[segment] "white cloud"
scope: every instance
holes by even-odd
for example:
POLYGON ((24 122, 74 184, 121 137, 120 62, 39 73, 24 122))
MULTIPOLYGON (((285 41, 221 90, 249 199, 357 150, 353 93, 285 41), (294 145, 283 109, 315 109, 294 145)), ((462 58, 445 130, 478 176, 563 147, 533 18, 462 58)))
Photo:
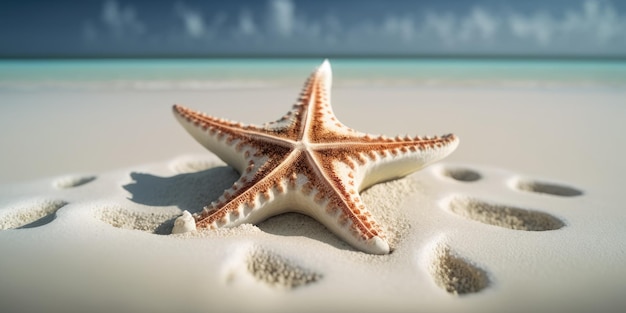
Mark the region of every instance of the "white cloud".
POLYGON ((144 25, 137 17, 133 8, 129 6, 122 7, 114 0, 109 0, 104 2, 101 14, 101 21, 116 37, 120 37, 138 35, 144 33, 145 29, 144 25))
POLYGON ((326 44, 333 44, 337 43, 343 31, 343 27, 338 17, 333 14, 327 13, 323 18, 321 22, 322 28, 324 30, 320 30, 322 38, 326 44))
POLYGON ((86 44, 91 45, 99 41, 112 39, 118 41, 125 41, 129 39, 144 35, 146 31, 145 25, 138 17, 133 7, 129 6, 122 7, 116 0, 106 0, 102 4, 99 18, 93 19, 89 19, 83 22, 81 30, 82 39, 86 44))
POLYGON ((415 31, 414 21, 412 17, 407 16, 403 17, 395 16, 389 16, 383 21, 382 28, 383 32, 389 35, 396 36, 400 37, 403 41, 410 41, 412 38, 415 31))
POLYGON ((561 30, 568 33, 585 34, 595 36, 597 40, 603 43, 621 34, 626 31, 626 21, 622 20, 614 8, 610 4, 603 5, 602 2, 589 0, 585 2, 581 11, 570 11, 566 13, 565 17, 560 26, 561 30))
POLYGON ((463 44, 476 44, 482 42, 492 42, 499 35, 502 22, 500 17, 481 7, 475 7, 465 15, 456 15, 450 12, 445 12, 439 13, 430 11, 424 15, 421 23, 416 23, 417 32, 422 36, 439 42, 446 46, 457 46, 463 44))
POLYGON ((294 30, 295 11, 295 7, 294 3, 290 0, 270 0, 268 3, 268 14, 267 18, 269 29, 274 32, 280 36, 285 37, 290 37, 294 30))
POLYGON ((552 40, 556 28, 554 19, 545 12, 537 12, 531 15, 526 16, 514 13, 510 14, 508 18, 510 31, 515 37, 523 39, 531 39, 542 45, 548 45, 552 40))
MULTIPOLYGON (((354 20, 354 14, 330 9, 316 16, 309 11, 296 8, 298 3, 292 0, 266 0, 266 10, 252 11, 242 7, 231 13, 232 19, 224 12, 201 12, 180 2, 173 7, 173 13, 179 21, 177 28, 169 33, 171 40, 195 40, 194 45, 202 40, 211 49, 212 40, 219 39, 224 51, 231 49, 253 49, 291 52, 304 50, 341 52, 352 51, 421 53, 458 52, 515 53, 554 52, 569 53, 618 51, 622 53, 626 52, 626 15, 617 11, 609 0, 586 0, 566 3, 558 7, 549 5, 550 10, 539 8, 533 11, 518 11, 512 8, 492 7, 479 4, 467 11, 438 10, 434 11, 405 11, 385 15, 373 13, 368 19, 354 20)), ((109 35, 118 38, 143 35, 147 30, 132 7, 122 5, 116 0, 104 0, 100 20, 91 20, 83 23, 82 36, 86 43, 104 39, 109 35)))
POLYGON ((176 14, 182 19, 185 31, 187 35, 193 38, 199 38, 204 36, 206 32, 206 28, 204 20, 200 13, 187 7, 184 3, 181 2, 176 4, 175 8, 176 14))
POLYGON ((440 14, 433 12, 427 12, 424 18, 424 22, 418 26, 420 28, 422 36, 431 36, 439 39, 444 45, 451 45, 456 41, 457 29, 456 23, 457 25, 456 17, 449 13, 440 14))
POLYGON ((542 11, 526 16, 514 13, 509 14, 509 26, 512 34, 523 39, 530 39, 544 46, 548 46, 555 41, 582 42, 589 44, 605 44, 617 38, 626 36, 626 20, 623 16, 619 16, 616 10, 610 3, 596 0, 586 0, 581 7, 565 11, 562 15, 555 15, 542 11))
POLYGON ((245 9, 240 12, 238 23, 238 29, 237 33, 248 36, 253 35, 257 32, 257 27, 255 23, 252 15, 250 11, 246 9, 245 9))
POLYGON ((470 13, 470 14, 461 19, 459 25, 460 31, 459 33, 462 40, 468 41, 477 39, 488 40, 492 39, 496 34, 498 27, 500 23, 498 17, 479 7, 474 7, 470 13))
POLYGON ((608 0, 586 0, 582 2, 572 2, 556 9, 550 5, 551 11, 540 7, 533 11, 519 11, 512 9, 495 8, 479 4, 464 12, 446 10, 430 11, 408 11, 347 23, 341 12, 329 11, 320 16, 313 16, 306 11, 298 11, 294 0, 267 0, 267 9, 264 14, 258 17, 265 27, 259 27, 248 10, 241 11, 232 33, 263 38, 265 43, 276 39, 300 44, 288 47, 292 49, 317 46, 320 51, 395 51, 436 53, 440 51, 500 53, 504 52, 529 53, 536 51, 556 51, 560 52, 601 51, 607 46, 626 48, 626 35, 626 16, 619 14, 608 0))
MULTIPOLYGON (((400 34, 406 45, 408 38, 419 38, 412 43, 427 42, 445 47, 483 49, 499 48, 503 50, 512 49, 508 44, 513 44, 516 48, 530 50, 537 48, 544 49, 558 49, 562 52, 571 49, 600 51, 607 45, 619 45, 621 41, 626 42, 626 16, 619 14, 609 1, 595 0, 587 0, 568 8, 550 12, 541 9, 525 13, 493 10, 479 5, 468 12, 455 14, 449 11, 429 11, 415 17, 388 16, 382 23, 377 24, 367 23, 368 27, 380 29, 370 33, 391 34, 400 34)), ((621 47, 626 49, 626 44, 622 43, 621 47)))
MULTIPOLYGON (((173 6, 174 11, 173 12, 182 24, 183 37, 177 39, 189 40, 190 39, 196 42, 202 40, 209 40, 214 38, 222 31, 227 31, 230 29, 225 29, 224 25, 228 18, 227 14, 223 12, 219 12, 212 14, 203 13, 198 9, 192 8, 188 6, 183 2, 178 2, 173 6)), ((179 28, 173 32, 178 34, 182 31, 179 28)))

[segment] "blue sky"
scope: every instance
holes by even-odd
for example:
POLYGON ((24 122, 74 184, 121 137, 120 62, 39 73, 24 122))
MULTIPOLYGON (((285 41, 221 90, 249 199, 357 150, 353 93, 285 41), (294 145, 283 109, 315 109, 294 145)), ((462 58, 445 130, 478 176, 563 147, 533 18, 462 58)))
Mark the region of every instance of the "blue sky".
POLYGON ((594 0, 517 1, 507 0, 426 0, 422 1, 396 0, 320 0, 316 1, 276 0, 223 1, 165 0, 146 1, 132 0, 35 1, 30 0, 0 2, 0 56, 44 56, 64 55, 87 56, 171 56, 182 55, 199 56, 222 55, 230 56, 281 55, 333 55, 531 55, 535 56, 558 55, 585 56, 626 56, 626 1, 594 0))

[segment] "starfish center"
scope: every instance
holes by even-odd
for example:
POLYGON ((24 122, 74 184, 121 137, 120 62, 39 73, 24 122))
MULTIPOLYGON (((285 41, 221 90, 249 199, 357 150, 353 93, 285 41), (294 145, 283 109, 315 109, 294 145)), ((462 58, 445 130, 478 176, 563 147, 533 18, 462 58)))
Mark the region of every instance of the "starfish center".
POLYGON ((294 143, 294 150, 303 152, 305 151, 309 151, 311 147, 311 145, 307 142, 303 140, 302 141, 298 141, 294 143))

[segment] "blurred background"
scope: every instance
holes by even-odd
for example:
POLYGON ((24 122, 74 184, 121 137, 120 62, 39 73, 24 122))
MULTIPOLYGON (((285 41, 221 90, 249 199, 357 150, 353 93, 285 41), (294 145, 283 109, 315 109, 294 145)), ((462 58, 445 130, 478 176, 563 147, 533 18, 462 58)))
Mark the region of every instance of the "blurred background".
POLYGON ((420 1, 398 0, 321 0, 315 1, 281 0, 202 1, 194 0, 95 0, 69 1, 5 0, 0 3, 0 57, 9 58, 92 57, 382 57, 515 57, 622 58, 626 56, 626 1, 594 0, 466 0, 428 0, 420 1))

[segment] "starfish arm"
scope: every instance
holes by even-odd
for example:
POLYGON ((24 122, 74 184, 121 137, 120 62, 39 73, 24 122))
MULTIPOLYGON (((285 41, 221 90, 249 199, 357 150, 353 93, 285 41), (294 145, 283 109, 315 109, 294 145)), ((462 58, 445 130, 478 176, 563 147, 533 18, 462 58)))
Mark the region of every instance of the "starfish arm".
POLYGON ((402 177, 419 170, 445 157, 454 151, 458 145, 459 141, 457 137, 451 134, 440 137, 413 137, 398 137, 394 138, 365 136, 354 138, 353 140, 330 145, 318 145, 318 151, 328 157, 335 157, 357 174, 356 179, 358 190, 362 190, 374 184, 402 177))
POLYGON ((396 144, 391 144, 387 147, 379 150, 368 151, 365 153, 362 152, 357 156, 370 158, 371 163, 366 166, 361 166, 359 181, 359 191, 367 188, 377 183, 399 178, 406 176, 444 158, 453 152, 457 147, 459 143, 458 137, 451 135, 444 135, 446 136, 431 138, 408 139, 395 138, 396 144))
POLYGON ((281 146, 285 146, 284 140, 268 136, 262 128, 252 125, 244 125, 239 123, 216 118, 184 107, 179 105, 173 105, 173 111, 175 116, 180 123, 198 142, 218 156, 218 157, 241 173, 248 165, 248 161, 246 155, 259 154, 259 145, 267 147, 271 144, 275 144, 281 146))
POLYGON ((274 181, 267 179, 257 183, 248 185, 246 180, 242 177, 229 189, 224 191, 222 196, 207 206, 200 212, 194 216, 196 225, 196 228, 207 228, 212 229, 226 227, 234 227, 246 223, 250 223, 254 224, 262 221, 270 217, 281 213, 282 209, 280 205, 282 201, 276 201, 276 197, 282 197, 286 194, 283 190, 284 185, 284 181, 274 181), (266 185, 276 183, 270 187, 266 185))
POLYGON ((329 86, 326 89, 325 99, 329 97, 331 80, 330 65, 327 60, 312 72, 306 81, 302 89, 296 102, 293 106, 291 110, 286 113, 283 117, 276 121, 264 124, 264 128, 276 134, 295 141, 301 140, 306 126, 306 121, 310 119, 309 115, 311 106, 315 104, 315 99, 319 97, 320 93, 320 86, 329 86))
POLYGON ((336 117, 332 109, 330 101, 332 82, 332 70, 329 62, 326 59, 313 73, 307 82, 308 88, 302 93, 306 95, 307 102, 305 114, 302 115, 303 125, 299 138, 304 139, 309 142, 324 142, 331 138, 354 135, 356 132, 342 124, 336 117))
POLYGON ((295 155, 286 151, 275 151, 276 155, 270 157, 260 154, 249 160, 247 168, 243 171, 241 177, 215 201, 205 207, 202 212, 194 216, 197 228, 233 227, 245 223, 256 223, 274 215, 282 213, 285 206, 283 200, 287 193, 287 187, 288 181, 286 171, 289 171, 295 155), (287 155, 282 158, 278 155, 287 155))
POLYGON ((353 194, 351 189, 340 188, 329 194, 319 191, 312 193, 313 194, 296 202, 309 208, 318 207, 323 204, 325 208, 324 211, 316 211, 308 209, 301 212, 312 217, 321 223, 328 229, 340 238, 359 250, 369 253, 376 254, 387 254, 391 251, 389 245, 386 240, 381 227, 377 223, 364 205, 358 193, 353 194), (350 197, 344 197, 344 193, 349 193, 350 197))
POLYGON ((322 183, 313 197, 318 204, 325 204, 325 211, 317 211, 316 219, 321 222, 331 231, 344 240, 362 251, 374 254, 387 254, 391 251, 382 229, 365 206, 359 194, 354 171, 340 161, 331 163, 320 163, 319 169, 325 178, 322 183))
POLYGON ((299 183, 293 187, 297 190, 294 203, 298 203, 294 210, 310 216, 320 222, 336 235, 360 250, 375 254, 388 254, 390 248, 383 235, 381 229, 373 219, 362 203, 357 191, 353 176, 350 171, 346 171, 344 167, 338 168, 339 162, 334 162, 320 157, 319 153, 308 151, 301 153, 294 167, 299 175, 299 183))

